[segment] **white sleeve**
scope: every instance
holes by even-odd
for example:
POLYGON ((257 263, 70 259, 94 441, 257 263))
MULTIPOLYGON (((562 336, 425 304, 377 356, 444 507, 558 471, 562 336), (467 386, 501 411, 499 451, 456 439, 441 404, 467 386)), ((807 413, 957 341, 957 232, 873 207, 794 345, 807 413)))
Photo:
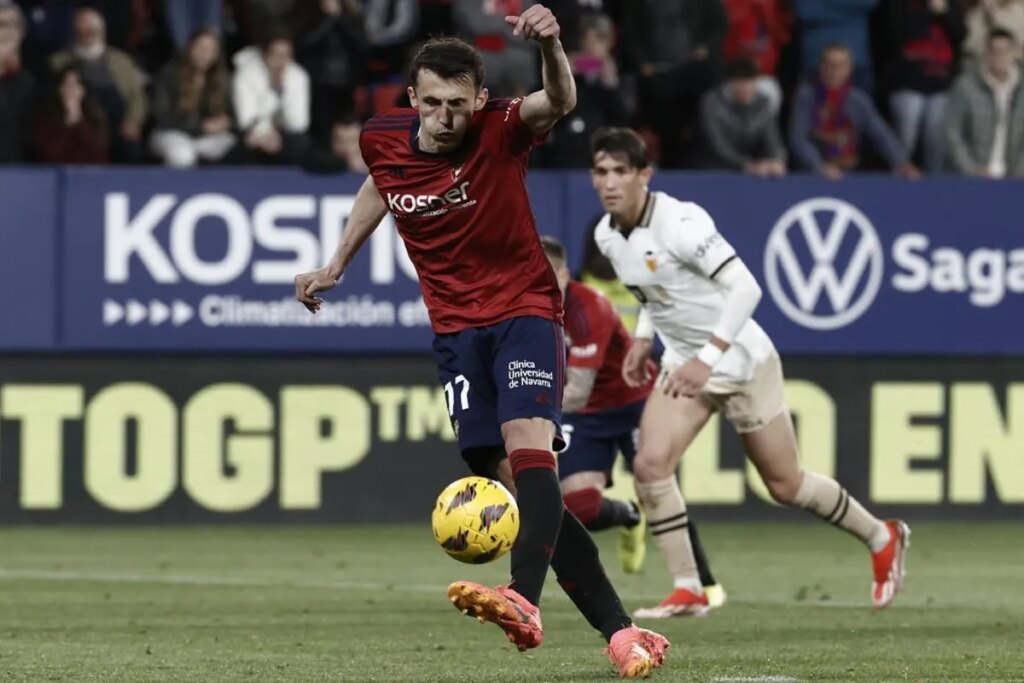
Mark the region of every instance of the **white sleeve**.
POLYGON ((641 305, 637 320, 636 326, 634 334, 634 338, 652 340, 654 336, 654 327, 650 312, 646 307, 641 305))
POLYGON ((668 252, 685 264, 693 267, 710 279, 715 279, 725 265, 736 258, 736 253, 731 244, 719 233, 711 216, 702 208, 695 204, 684 204, 679 212, 678 217, 667 222, 660 230, 660 238, 668 252))
POLYGON ((715 281, 723 290, 725 298, 720 317, 712 335, 731 345, 743 327, 753 314, 762 296, 762 291, 756 280, 742 260, 733 256, 715 277, 715 281))

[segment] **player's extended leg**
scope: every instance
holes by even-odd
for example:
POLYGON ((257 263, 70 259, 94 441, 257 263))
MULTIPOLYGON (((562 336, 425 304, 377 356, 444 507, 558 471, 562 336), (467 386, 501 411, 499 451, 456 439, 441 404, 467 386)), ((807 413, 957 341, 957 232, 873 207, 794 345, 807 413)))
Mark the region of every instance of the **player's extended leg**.
POLYGON ((706 553, 699 535, 696 522, 690 518, 687 530, 696 563, 699 577, 710 608, 720 607, 725 604, 726 596, 724 588, 718 583, 714 576, 706 553))
POLYGON ((607 477, 604 472, 596 471, 578 472, 563 478, 561 482, 561 488, 566 506, 589 531, 600 531, 615 527, 635 527, 640 521, 640 511, 632 502, 609 499, 603 496, 603 491, 607 485, 607 477))
POLYGON ((641 421, 637 453, 632 464, 637 491, 647 516, 649 527, 673 577, 674 591, 657 607, 636 610, 635 616, 647 618, 705 614, 708 600, 704 594, 688 532, 688 516, 676 474, 680 458, 712 415, 712 409, 701 400, 687 397, 672 398, 656 387, 648 399, 641 421))
POLYGON ((885 522, 873 516, 834 479, 802 468, 799 461, 797 444, 789 411, 783 411, 761 428, 741 435, 746 451, 772 496, 779 503, 804 508, 824 520, 849 532, 864 542, 871 549, 874 577, 872 588, 872 603, 879 608, 888 606, 903 586, 905 550, 909 542, 909 529, 903 521, 893 520, 885 522))

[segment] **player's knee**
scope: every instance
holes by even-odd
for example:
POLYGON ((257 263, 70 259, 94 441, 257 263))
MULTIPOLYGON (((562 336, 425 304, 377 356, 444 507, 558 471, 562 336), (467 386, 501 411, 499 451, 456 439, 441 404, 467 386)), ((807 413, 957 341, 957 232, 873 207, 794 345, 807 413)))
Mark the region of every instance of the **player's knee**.
POLYGON ((763 480, 774 501, 783 505, 791 505, 795 504, 798 494, 802 477, 798 471, 797 476, 781 477, 763 480))
POLYGON ((506 452, 510 454, 519 449, 550 450, 554 437, 554 425, 549 420, 542 418, 522 418, 508 421, 502 424, 501 429, 505 445, 506 452))
POLYGON ((653 449, 646 449, 638 452, 633 462, 632 468, 635 479, 641 482, 649 482, 662 480, 674 474, 674 468, 672 458, 666 453, 653 449))
POLYGON ((567 509, 584 525, 588 525, 596 519, 600 512, 602 497, 601 491, 595 487, 585 487, 564 494, 563 499, 567 509))

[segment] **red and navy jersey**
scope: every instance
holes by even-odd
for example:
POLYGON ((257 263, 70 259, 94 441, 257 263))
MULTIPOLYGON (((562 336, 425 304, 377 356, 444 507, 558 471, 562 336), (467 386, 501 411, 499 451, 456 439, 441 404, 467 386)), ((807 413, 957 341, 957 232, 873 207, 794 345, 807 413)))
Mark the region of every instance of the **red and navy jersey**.
POLYGON ((451 153, 428 153, 418 147, 419 118, 416 109, 402 108, 381 112, 366 124, 360 138, 361 151, 379 192, 395 221, 417 273, 435 333, 449 333, 472 327, 484 327, 518 316, 537 316, 561 323, 562 305, 558 284, 540 243, 524 180, 530 147, 540 141, 520 118, 521 99, 509 100, 490 100, 473 118, 462 145, 451 153))
POLYGON ((578 412, 587 413, 618 408, 646 399, 652 388, 657 367, 652 363, 648 364, 651 380, 647 385, 637 388, 630 388, 622 378, 622 368, 631 339, 613 305, 602 293, 580 282, 572 281, 568 286, 565 297, 565 328, 569 367, 597 369, 597 374, 592 392, 585 407, 578 412))

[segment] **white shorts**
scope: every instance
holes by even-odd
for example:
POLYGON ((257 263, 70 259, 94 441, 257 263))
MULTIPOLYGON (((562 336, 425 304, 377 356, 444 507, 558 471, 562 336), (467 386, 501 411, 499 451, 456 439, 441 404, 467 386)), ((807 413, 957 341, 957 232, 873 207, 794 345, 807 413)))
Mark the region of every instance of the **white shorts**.
MULTIPOLYGON (((755 367, 754 375, 749 381, 740 383, 731 383, 711 381, 699 397, 712 411, 720 411, 739 433, 753 432, 762 428, 786 410, 784 398, 784 381, 780 357, 773 351, 766 359, 755 367)), ((667 378, 678 366, 674 365, 665 365, 659 375, 658 384, 663 385, 667 378)))

